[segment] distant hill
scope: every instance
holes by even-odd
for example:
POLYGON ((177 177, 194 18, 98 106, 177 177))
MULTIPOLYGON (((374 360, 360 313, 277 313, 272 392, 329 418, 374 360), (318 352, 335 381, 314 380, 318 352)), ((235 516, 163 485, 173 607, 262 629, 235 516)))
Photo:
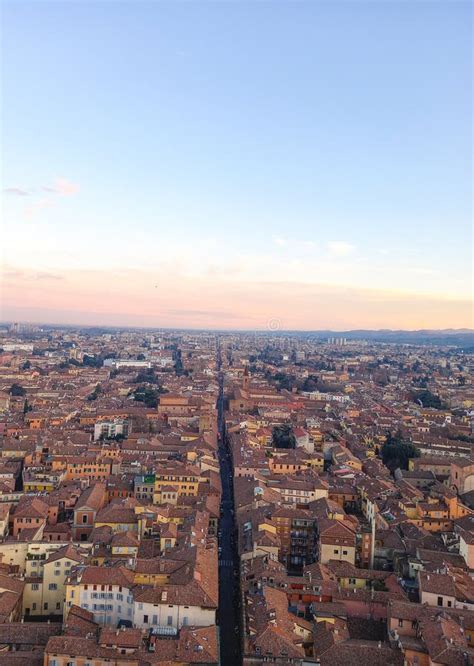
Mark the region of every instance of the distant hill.
POLYGON ((354 330, 337 332, 333 331, 315 331, 310 333, 318 338, 339 337, 344 337, 348 340, 365 340, 375 342, 393 343, 423 345, 449 345, 458 347, 468 351, 474 351, 474 330, 470 329, 418 330, 413 331, 381 329, 382 330, 354 330))

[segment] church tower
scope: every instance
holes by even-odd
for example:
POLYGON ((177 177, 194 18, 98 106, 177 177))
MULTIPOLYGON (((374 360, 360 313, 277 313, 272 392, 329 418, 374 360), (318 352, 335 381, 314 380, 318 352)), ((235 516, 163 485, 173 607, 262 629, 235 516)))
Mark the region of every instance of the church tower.
POLYGON ((250 379, 248 367, 246 364, 244 371, 242 387, 242 390, 247 393, 248 393, 250 386, 250 379))

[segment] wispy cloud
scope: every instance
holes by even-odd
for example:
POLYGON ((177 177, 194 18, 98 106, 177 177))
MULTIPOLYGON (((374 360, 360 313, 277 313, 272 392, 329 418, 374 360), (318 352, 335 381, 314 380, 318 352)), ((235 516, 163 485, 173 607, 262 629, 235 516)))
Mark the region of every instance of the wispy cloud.
POLYGON ((27 217, 31 217, 38 212, 43 209, 54 206, 54 201, 50 198, 41 198, 36 201, 31 205, 25 208, 25 214, 27 217))
POLYGON ((327 245, 329 252, 335 257, 346 257, 352 255, 355 251, 355 246, 345 241, 330 241, 327 245))
POLYGON ((3 192, 6 194, 19 196, 23 197, 28 196, 32 193, 28 190, 23 188, 17 187, 8 187, 3 189, 3 192))
POLYGON ((66 279, 64 274, 53 273, 48 271, 40 271, 22 270, 8 267, 4 265, 0 265, 0 273, 4 279, 13 280, 18 282, 27 281, 62 281, 66 279))
POLYGON ((20 197, 31 197, 31 203, 23 210, 26 217, 30 218, 43 209, 51 207, 55 205, 58 197, 69 197, 77 194, 80 190, 80 185, 67 179, 62 177, 54 178, 52 183, 47 185, 43 185, 38 188, 30 188, 13 186, 5 188, 3 191, 6 195, 10 195, 20 197), (47 192, 46 196, 41 194, 47 192))

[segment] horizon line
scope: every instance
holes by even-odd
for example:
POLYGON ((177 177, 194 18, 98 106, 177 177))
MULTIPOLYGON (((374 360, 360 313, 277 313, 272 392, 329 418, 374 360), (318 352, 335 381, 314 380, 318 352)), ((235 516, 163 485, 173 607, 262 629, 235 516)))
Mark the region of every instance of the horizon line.
POLYGON ((60 323, 40 321, 22 320, 0 320, 0 326, 6 326, 14 324, 72 329, 77 328, 99 328, 115 330, 173 331, 185 331, 237 333, 259 333, 273 335, 289 333, 305 333, 309 334, 316 333, 348 334, 361 332, 366 333, 442 333, 455 335, 464 333, 474 335, 474 328, 438 328, 408 329, 400 328, 396 329, 390 328, 357 328, 340 330, 328 328, 313 329, 253 328, 219 328, 209 327, 205 328, 195 327, 146 326, 100 324, 60 323))

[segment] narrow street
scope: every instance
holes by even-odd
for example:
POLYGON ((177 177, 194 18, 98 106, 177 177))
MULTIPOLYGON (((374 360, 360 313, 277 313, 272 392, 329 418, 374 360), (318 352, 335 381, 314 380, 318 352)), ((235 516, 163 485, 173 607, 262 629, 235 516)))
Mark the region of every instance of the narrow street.
POLYGON ((221 368, 220 346, 218 346, 217 356, 219 384, 218 411, 218 427, 219 437, 218 450, 222 489, 219 547, 219 610, 218 614, 220 634, 220 662, 222 666, 232 666, 241 664, 240 621, 240 585, 237 549, 234 538, 235 531, 234 526, 233 477, 232 468, 225 433, 223 410, 224 406, 223 375, 221 368))

